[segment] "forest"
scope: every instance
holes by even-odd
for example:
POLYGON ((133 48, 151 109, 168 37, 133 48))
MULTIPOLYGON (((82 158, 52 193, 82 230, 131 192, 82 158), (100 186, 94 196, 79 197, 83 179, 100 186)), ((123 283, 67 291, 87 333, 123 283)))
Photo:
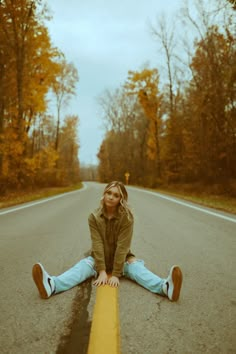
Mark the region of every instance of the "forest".
POLYGON ((151 68, 147 65, 136 71, 129 70, 125 83, 113 91, 106 90, 98 99, 103 112, 103 118, 106 134, 99 151, 99 178, 105 182, 116 178, 124 180, 124 176, 128 172, 130 183, 153 188, 160 186, 184 184, 204 186, 215 186, 218 192, 236 194, 235 182, 236 172, 236 66, 234 9, 228 7, 227 1, 215 3, 215 7, 206 9, 206 2, 198 0, 195 12, 192 14, 187 2, 183 2, 179 18, 182 37, 175 28, 176 22, 171 27, 163 17, 157 18, 156 24, 150 24, 150 31, 160 53, 164 59, 164 66, 151 68), (188 32, 193 36, 188 39, 188 32))
MULTIPOLYGON (((163 16, 156 19, 155 23, 149 23, 149 29, 162 59, 154 68, 144 64, 138 71, 130 70, 124 83, 113 91, 105 90, 98 99, 98 103, 102 109, 102 119, 105 129, 105 134, 97 156, 99 163, 95 174, 99 181, 106 182, 115 179, 124 180, 124 175, 129 173, 129 183, 154 188, 161 185, 178 184, 187 184, 216 185, 225 192, 236 193, 235 181, 236 177, 236 52, 234 14, 235 16, 235 1, 218 0, 212 8, 206 7, 209 1, 200 0, 195 2, 196 7, 193 14, 184 0, 177 21, 172 21, 172 27, 163 16), (173 26, 178 24, 180 32, 173 26)), ((79 80, 79 74, 73 63, 68 62, 60 49, 53 46, 46 23, 50 20, 50 12, 47 7, 47 2, 42 0, 1 0, 0 5, 0 196, 11 190, 71 185, 80 181, 79 144, 79 118, 76 114, 63 117, 63 108, 76 93, 76 86, 79 80), (55 114, 49 113, 48 107, 52 99, 56 104, 55 114)))
POLYGON ((79 164, 78 153, 79 149, 78 136, 78 127, 79 119, 77 115, 61 117, 63 107, 75 93, 76 84, 79 78, 77 70, 73 64, 67 62, 65 56, 59 49, 52 46, 51 41, 45 21, 49 19, 49 13, 45 4, 40 0, 31 1, 27 0, 6 0, 0 2, 0 196, 11 190, 40 187, 61 186, 76 183, 79 179, 79 164), (55 115, 48 114, 48 106, 51 99, 55 101, 56 111, 55 115))

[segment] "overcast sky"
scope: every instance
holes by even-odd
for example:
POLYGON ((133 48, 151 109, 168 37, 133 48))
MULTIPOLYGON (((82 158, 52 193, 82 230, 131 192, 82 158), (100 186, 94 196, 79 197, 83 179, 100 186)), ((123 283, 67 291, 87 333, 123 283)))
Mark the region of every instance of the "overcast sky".
POLYGON ((138 70, 148 61, 151 67, 157 67, 158 57, 158 46, 151 36, 148 23, 155 23, 158 16, 164 14, 171 17, 182 4, 181 0, 101 0, 49 0, 53 18, 48 24, 53 45, 57 46, 65 55, 68 62, 73 62, 79 73, 79 80, 76 97, 72 99, 65 113, 78 115, 80 120, 79 132, 80 146, 80 163, 97 163, 96 155, 104 135, 104 130, 102 129, 101 110, 97 102, 97 97, 101 95, 105 89, 115 89, 125 82, 129 70, 138 70))

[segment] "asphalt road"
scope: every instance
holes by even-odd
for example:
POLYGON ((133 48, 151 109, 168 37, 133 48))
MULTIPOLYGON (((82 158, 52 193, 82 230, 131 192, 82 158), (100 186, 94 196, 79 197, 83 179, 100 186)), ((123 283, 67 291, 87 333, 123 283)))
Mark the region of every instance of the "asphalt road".
MULTIPOLYGON (((130 281, 122 278, 119 290, 119 299, 122 354, 211 353, 236 353, 236 280, 235 275, 236 259, 235 255, 236 217, 175 199, 162 197, 155 193, 151 193, 129 187, 130 204, 133 208, 136 221, 132 250, 138 258, 144 259, 148 267, 162 277, 166 277, 172 264, 180 264, 184 278, 182 293, 179 302, 171 303, 168 299, 151 293, 130 281)), ((95 289, 89 281, 69 291, 46 300, 40 299, 31 277, 32 264, 41 260, 50 274, 58 275, 84 256, 89 249, 90 243, 87 219, 89 212, 97 207, 102 192, 103 186, 95 183, 86 183, 87 188, 52 199, 0 210, 0 255, 1 259, 0 278, 1 283, 0 342, 0 353, 19 354, 86 353, 86 349, 95 298, 95 289)))

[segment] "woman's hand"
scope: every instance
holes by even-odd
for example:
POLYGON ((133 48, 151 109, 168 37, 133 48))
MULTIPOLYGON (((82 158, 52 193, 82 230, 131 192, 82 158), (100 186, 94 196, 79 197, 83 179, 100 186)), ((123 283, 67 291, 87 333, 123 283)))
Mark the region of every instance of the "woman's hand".
POLYGON ((108 281, 108 285, 112 286, 113 287, 118 287, 119 285, 119 278, 115 276, 111 276, 109 280, 108 281))
POLYGON ((107 274, 105 270, 103 270, 99 272, 99 276, 98 277, 93 283, 95 286, 99 286, 107 284, 108 280, 108 278, 107 274))

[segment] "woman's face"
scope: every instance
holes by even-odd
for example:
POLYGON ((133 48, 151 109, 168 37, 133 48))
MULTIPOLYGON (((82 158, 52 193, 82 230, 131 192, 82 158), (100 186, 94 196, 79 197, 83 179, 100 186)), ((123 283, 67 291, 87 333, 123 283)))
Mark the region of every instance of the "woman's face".
POLYGON ((107 208, 114 208, 118 206, 120 202, 121 196, 118 187, 114 186, 115 187, 111 187, 108 191, 105 192, 104 197, 104 204, 106 207, 107 208))

